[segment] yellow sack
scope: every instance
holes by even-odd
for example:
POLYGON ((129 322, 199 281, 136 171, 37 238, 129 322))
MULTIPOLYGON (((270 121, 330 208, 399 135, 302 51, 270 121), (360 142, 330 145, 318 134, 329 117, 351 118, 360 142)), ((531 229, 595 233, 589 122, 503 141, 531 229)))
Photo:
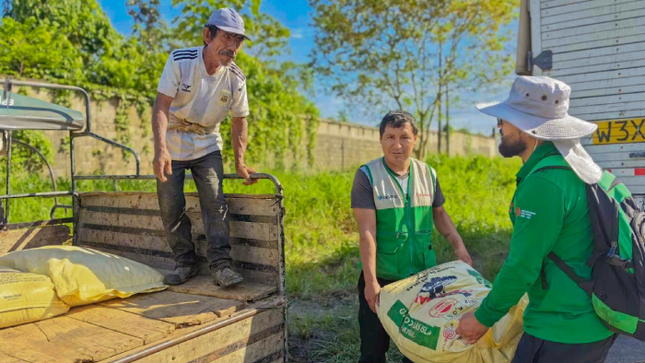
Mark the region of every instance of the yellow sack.
POLYGON ((145 265, 123 257, 87 248, 68 246, 48 246, 38 248, 12 252, 0 257, 0 265, 22 271, 50 276, 59 299, 71 306, 79 306, 103 301, 118 297, 123 299, 138 293, 159 291, 167 288, 163 284, 163 275, 154 269, 145 265))
POLYGON ((51 280, 46 276, 35 274, 25 273, 6 268, 0 268, 0 328, 42 320, 66 313, 70 307, 60 301, 56 295, 51 280))
POLYGON ((382 288, 377 313, 386 331, 404 355, 413 361, 419 363, 507 363, 511 361, 523 332, 523 320, 522 316, 528 300, 525 298, 494 326, 474 345, 467 344, 456 332, 462 314, 476 310, 489 292, 492 285, 475 270, 464 262, 456 261, 437 266, 403 280, 398 281, 382 288))

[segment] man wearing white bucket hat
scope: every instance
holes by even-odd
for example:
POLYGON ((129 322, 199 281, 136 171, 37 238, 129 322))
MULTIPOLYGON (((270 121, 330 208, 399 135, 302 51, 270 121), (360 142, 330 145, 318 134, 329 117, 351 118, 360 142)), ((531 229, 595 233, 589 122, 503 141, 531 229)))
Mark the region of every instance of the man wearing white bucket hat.
POLYGON ((499 151, 505 157, 519 156, 524 164, 517 174, 517 188, 509 209, 513 230, 509 254, 494 282, 492 290, 476 312, 464 314, 457 331, 468 343, 474 343, 518 302, 524 293, 528 293, 530 301, 524 316, 524 332, 512 363, 582 362, 589 363, 604 361, 615 337, 595 313, 589 296, 546 256, 552 251, 574 269, 579 276, 589 279, 592 269, 585 264, 592 252, 593 238, 585 185, 599 182, 603 172, 580 144, 580 139, 596 130, 596 125, 568 115, 570 87, 563 82, 547 77, 522 77, 515 79, 508 98, 505 102, 476 105, 480 111, 497 118, 501 136, 499 151), (555 161, 569 166, 564 168, 541 168, 555 161))

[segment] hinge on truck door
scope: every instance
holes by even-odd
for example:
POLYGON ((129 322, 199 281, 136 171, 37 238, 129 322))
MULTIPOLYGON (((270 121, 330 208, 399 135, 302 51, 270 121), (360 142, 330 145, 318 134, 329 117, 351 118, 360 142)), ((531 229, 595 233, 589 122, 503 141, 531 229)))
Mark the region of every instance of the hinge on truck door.
POLYGON ((545 50, 540 53, 537 57, 533 58, 533 54, 532 51, 528 51, 528 65, 529 71, 533 71, 533 65, 537 66, 542 70, 552 70, 552 56, 553 54, 551 50, 545 50))

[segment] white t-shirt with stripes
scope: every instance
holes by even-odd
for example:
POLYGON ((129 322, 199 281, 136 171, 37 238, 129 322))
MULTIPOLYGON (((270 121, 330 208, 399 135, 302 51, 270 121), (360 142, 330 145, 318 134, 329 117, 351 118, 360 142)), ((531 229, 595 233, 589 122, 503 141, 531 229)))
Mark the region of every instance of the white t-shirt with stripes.
POLYGON ((219 124, 227 118, 229 111, 233 117, 246 117, 249 113, 245 77, 240 68, 234 63, 226 67, 220 67, 213 75, 208 75, 203 59, 203 46, 174 50, 167 61, 158 85, 158 92, 173 98, 170 108, 169 117, 169 124, 180 122, 196 123, 208 129, 210 133, 203 135, 175 130, 168 130, 166 134, 168 150, 173 160, 193 160, 223 148, 222 138, 219 132, 219 124))

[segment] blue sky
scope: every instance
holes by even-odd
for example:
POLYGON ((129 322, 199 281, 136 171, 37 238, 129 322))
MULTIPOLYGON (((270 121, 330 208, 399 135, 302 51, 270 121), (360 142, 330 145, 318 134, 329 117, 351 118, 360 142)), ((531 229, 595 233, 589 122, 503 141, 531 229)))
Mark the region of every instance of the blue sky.
MULTIPOLYGON (((314 44, 314 30, 311 26, 311 9, 306 0, 289 0, 286 7, 285 1, 275 0, 262 0, 261 11, 270 15, 278 20, 291 31, 291 37, 289 41, 292 54, 283 56, 283 60, 289 60, 299 63, 304 63, 309 60, 308 56, 314 44)), ((495 125, 494 120, 479 113, 472 104, 460 106, 460 108, 451 108, 451 122, 455 128, 466 127, 473 131, 489 134, 495 125)), ((131 19, 127 12, 124 0, 98 0, 103 9, 111 20, 114 27, 124 35, 129 35, 133 24, 131 19)), ((335 118, 343 107, 343 101, 332 94, 326 94, 324 90, 318 89, 313 100, 321 111, 323 117, 335 118)), ((508 92, 505 91, 499 94, 487 94, 461 95, 461 99, 474 99, 480 101, 490 101, 503 100, 508 92)), ((180 12, 171 6, 171 0, 162 0, 160 9, 164 18, 169 22, 180 12)), ((361 117, 360 114, 352 114, 350 121, 374 126, 380 121, 361 117)))

